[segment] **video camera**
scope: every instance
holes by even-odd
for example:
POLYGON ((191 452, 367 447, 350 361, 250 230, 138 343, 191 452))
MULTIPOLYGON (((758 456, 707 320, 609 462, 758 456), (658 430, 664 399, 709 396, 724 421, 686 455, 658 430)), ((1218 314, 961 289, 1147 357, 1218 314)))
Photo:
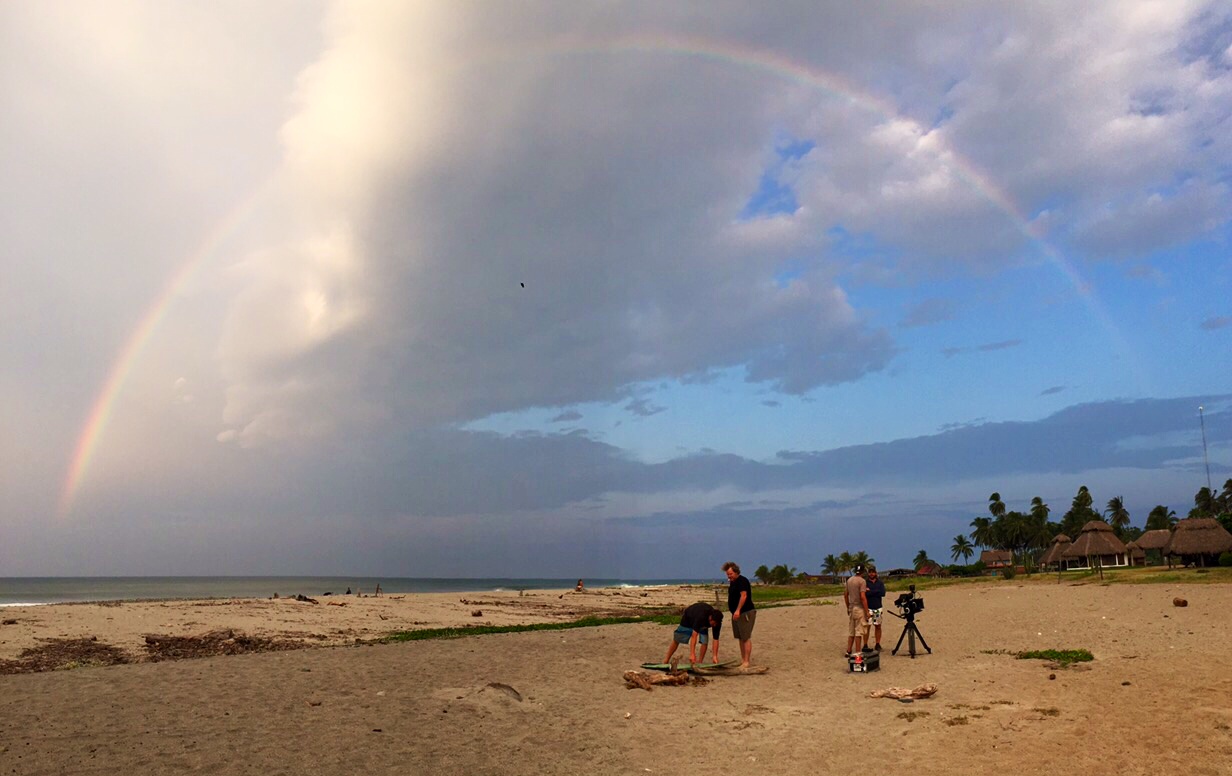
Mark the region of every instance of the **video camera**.
POLYGON ((909 592, 900 594, 895 600, 894 605, 903 613, 899 616, 906 617, 912 617, 924 609, 924 601, 922 596, 917 596, 915 590, 915 584, 909 586, 909 592))

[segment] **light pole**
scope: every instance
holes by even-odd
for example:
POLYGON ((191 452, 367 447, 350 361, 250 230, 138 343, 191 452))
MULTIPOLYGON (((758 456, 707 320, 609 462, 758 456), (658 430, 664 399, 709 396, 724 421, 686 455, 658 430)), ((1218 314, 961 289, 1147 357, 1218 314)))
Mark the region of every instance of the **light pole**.
POLYGON ((1209 460, 1207 452, 1207 442, 1205 433, 1204 418, 1204 409, 1201 404, 1199 407, 1200 421, 1204 453, 1204 460, 1208 492, 1214 493, 1211 489, 1211 483, 1209 465, 1209 460))

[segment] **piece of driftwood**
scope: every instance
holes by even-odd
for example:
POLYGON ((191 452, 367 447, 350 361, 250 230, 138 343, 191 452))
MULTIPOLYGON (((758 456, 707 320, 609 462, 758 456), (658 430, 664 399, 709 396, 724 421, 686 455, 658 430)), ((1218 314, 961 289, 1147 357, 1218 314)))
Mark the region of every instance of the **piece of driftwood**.
POLYGON ((906 698, 919 699, 929 697, 936 693, 938 689, 935 684, 923 684, 913 689, 909 689, 897 687, 892 687, 880 690, 875 690, 870 693, 870 697, 877 698, 882 698, 901 699, 906 698))
POLYGON ((687 672, 681 671, 653 675, 645 672, 630 670, 623 673, 627 689, 640 689, 651 690, 654 685, 663 685, 676 686, 689 684, 691 680, 687 672))

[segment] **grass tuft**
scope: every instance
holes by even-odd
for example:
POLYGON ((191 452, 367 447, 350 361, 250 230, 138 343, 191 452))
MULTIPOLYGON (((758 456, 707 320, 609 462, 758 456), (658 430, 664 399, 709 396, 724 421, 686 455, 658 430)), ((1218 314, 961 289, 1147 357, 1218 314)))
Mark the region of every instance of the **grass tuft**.
POLYGON ((388 635, 382 640, 389 642, 461 638, 470 636, 501 633, 563 630, 617 624, 637 623, 676 624, 680 618, 677 614, 622 617, 606 617, 588 616, 575 621, 552 623, 542 623, 500 626, 475 626, 427 629, 397 632, 388 635))
POLYGON ((1060 650, 1050 649, 1048 650, 1034 650, 1020 652, 1015 656, 1019 659, 1040 659, 1055 662, 1065 667, 1075 663, 1093 661, 1094 657, 1090 651, 1084 649, 1068 650, 1060 650))

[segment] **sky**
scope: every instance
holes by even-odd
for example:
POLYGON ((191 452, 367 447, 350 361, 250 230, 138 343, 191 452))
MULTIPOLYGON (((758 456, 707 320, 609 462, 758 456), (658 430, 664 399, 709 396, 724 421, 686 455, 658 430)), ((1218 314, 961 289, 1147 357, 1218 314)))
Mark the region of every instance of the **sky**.
POLYGON ((866 551, 883 567, 907 566, 920 548, 939 561, 997 491, 1014 510, 1040 495, 1059 519, 1082 484, 1101 506, 1120 495, 1138 526, 1156 503, 1186 514, 1199 487, 1232 478, 1232 3, 1171 0, 888 2, 683 3, 48 0, 0 7, 0 576, 302 574, 471 577, 718 578, 724 560, 818 572, 825 554, 866 551))

